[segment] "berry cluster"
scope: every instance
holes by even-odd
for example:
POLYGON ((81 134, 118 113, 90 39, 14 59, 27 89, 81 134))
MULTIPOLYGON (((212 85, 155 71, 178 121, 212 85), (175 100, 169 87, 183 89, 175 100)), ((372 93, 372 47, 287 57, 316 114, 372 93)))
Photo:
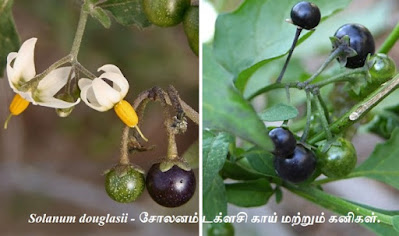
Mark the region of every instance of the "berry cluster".
POLYGON ((194 173, 192 170, 187 171, 175 165, 166 171, 162 171, 160 167, 160 163, 155 163, 148 171, 146 178, 144 178, 144 172, 138 168, 131 165, 118 165, 106 172, 105 184, 105 188, 108 195, 114 200, 121 203, 127 203, 135 201, 140 196, 144 190, 146 185, 148 192, 152 199, 160 205, 167 207, 178 207, 188 202, 194 194, 196 187, 196 181, 194 173))
POLYGON ((274 156, 274 166, 277 173, 282 179, 295 183, 302 182, 306 180, 312 175, 316 168, 316 159, 314 153, 310 150, 306 148, 302 145, 297 143, 295 138, 291 131, 288 130, 281 127, 273 129, 269 132, 269 136, 273 142, 275 147, 273 152, 274 156))
POLYGON ((169 27, 174 26, 182 22, 187 39, 191 49, 198 57, 199 43, 199 6, 190 6, 190 0, 143 0, 143 5, 144 11, 149 21, 158 26, 163 27, 169 27))

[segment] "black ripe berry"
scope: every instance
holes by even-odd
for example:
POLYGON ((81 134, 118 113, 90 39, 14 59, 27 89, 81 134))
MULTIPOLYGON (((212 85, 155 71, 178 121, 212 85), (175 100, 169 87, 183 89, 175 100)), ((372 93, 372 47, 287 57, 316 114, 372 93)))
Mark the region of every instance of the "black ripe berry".
POLYGON ((302 1, 293 6, 291 10, 291 19, 294 25, 296 25, 304 29, 305 29, 309 30, 314 28, 319 24, 321 17, 320 11, 318 7, 314 4, 309 2, 303 1, 302 1))
POLYGON ((350 40, 350 47, 354 49, 357 53, 357 55, 352 57, 347 58, 347 62, 345 67, 350 68, 358 68, 364 66, 366 58, 368 54, 374 54, 375 50, 375 44, 374 39, 370 32, 367 28, 362 25, 358 24, 345 24, 336 31, 334 36, 338 38, 343 38, 346 34, 350 40))
POLYGON ((276 156, 274 158, 274 166, 277 173, 282 179, 293 183, 297 183, 302 182, 308 179, 312 175, 316 168, 316 160, 313 152, 305 148, 301 145, 297 145, 295 149, 293 154, 287 158, 284 158, 276 156))
POLYGON ((186 171, 175 165, 170 169, 164 172, 160 171, 160 164, 158 163, 153 165, 148 172, 146 182, 147 189, 150 195, 154 201, 163 206, 168 207, 177 207, 182 205, 189 201, 195 192, 196 184, 195 176, 192 170, 186 171))
POLYGON ((296 146, 296 140, 294 136, 291 131, 288 130, 280 127, 272 129, 269 133, 269 136, 273 142, 275 147, 274 151, 273 152, 276 156, 283 157, 287 157, 291 155, 293 153, 296 146))

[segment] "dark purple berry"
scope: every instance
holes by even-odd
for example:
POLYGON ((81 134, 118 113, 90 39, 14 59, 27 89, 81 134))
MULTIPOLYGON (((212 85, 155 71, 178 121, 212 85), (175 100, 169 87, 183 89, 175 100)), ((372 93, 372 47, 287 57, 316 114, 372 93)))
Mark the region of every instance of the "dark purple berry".
POLYGON ((154 201, 163 206, 168 207, 177 207, 182 205, 189 201, 193 195, 195 191, 196 185, 196 181, 195 176, 192 170, 186 171, 175 165, 170 169, 164 172, 160 171, 160 164, 158 163, 153 165, 148 172, 146 180, 146 186, 150 195, 154 201))
POLYGON ((274 151, 272 152, 277 156, 282 157, 286 157, 292 154, 293 153, 296 146, 296 140, 294 136, 291 131, 288 130, 280 127, 272 129, 269 133, 269 136, 273 142, 275 147, 274 151))
POLYGON ((374 39, 372 35, 368 29, 362 25, 358 24, 345 24, 338 29, 333 36, 340 39, 346 35, 349 37, 350 44, 349 46, 357 52, 357 55, 352 57, 347 58, 347 62, 345 67, 350 68, 356 68, 363 67, 367 58, 368 54, 374 54, 375 50, 375 44, 374 39))
POLYGON ((305 148, 301 145, 297 145, 295 149, 293 154, 288 158, 284 158, 276 156, 274 158, 274 166, 277 173, 282 179, 294 183, 299 183, 304 181, 308 179, 312 175, 316 168, 316 159, 313 152, 305 148))
POLYGON ((319 23, 321 18, 321 14, 319 8, 313 3, 302 1, 293 6, 291 10, 291 19, 294 25, 296 25, 304 29, 310 30, 311 29, 315 28, 319 23))

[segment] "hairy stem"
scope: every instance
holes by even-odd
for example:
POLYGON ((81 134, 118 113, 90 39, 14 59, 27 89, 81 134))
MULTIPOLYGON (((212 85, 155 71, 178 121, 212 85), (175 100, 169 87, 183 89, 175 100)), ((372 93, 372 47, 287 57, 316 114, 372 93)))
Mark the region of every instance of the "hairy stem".
POLYGON ((320 114, 321 121, 324 131, 327 135, 327 139, 330 140, 332 139, 332 134, 329 128, 327 117, 324 110, 319 97, 318 95, 314 95, 314 100, 316 104, 316 106, 320 114))
POLYGON ((74 67, 84 74, 85 75, 90 79, 92 80, 96 78, 97 77, 93 74, 91 72, 78 62, 77 61, 73 63, 74 67))
MULTIPOLYGON (((374 91, 368 96, 360 102, 354 106, 351 110, 347 112, 336 121, 329 126, 329 131, 333 133, 338 133, 345 129, 360 119, 366 114, 375 106, 398 87, 399 83, 399 74, 397 74, 392 80, 383 86, 374 91)), ((326 131, 319 133, 309 139, 309 143, 313 144, 321 140, 326 136, 326 131)))
POLYGON ((347 71, 344 72, 331 77, 322 81, 312 84, 312 86, 316 87, 320 87, 320 88, 326 85, 333 83, 347 81, 351 80, 353 78, 350 76, 357 74, 364 73, 364 75, 367 71, 367 68, 365 67, 361 67, 363 68, 358 68, 347 71))
POLYGON ((119 161, 121 165, 127 165, 130 163, 128 155, 129 149, 128 150, 129 134, 130 128, 127 126, 125 126, 123 130, 121 146, 121 152, 120 161, 119 161))
POLYGON ((311 99, 310 92, 308 91, 306 91, 307 104, 306 119, 306 125, 303 133, 300 140, 301 142, 305 142, 309 133, 310 128, 311 116, 311 99))
POLYGON ((77 58, 82 40, 83 35, 85 30, 85 28, 87 21, 89 12, 86 9, 86 4, 84 4, 81 9, 80 16, 77 29, 75 35, 71 51, 72 60, 77 60, 77 58))
POLYGON ((337 58, 339 54, 343 53, 342 52, 342 49, 339 47, 333 51, 328 57, 326 60, 321 66, 309 79, 302 83, 299 83, 300 88, 301 87, 305 87, 309 84, 315 79, 316 79, 318 75, 320 75, 329 64, 331 62, 337 58))
POLYGON ((286 88, 288 85, 288 88, 297 88, 297 87, 296 83, 273 83, 257 91, 249 97, 248 96, 247 100, 250 101, 255 98, 255 97, 259 95, 275 89, 277 89, 286 88))
POLYGON ((37 88, 34 85, 37 83, 50 73, 50 72, 67 63, 70 62, 72 56, 68 55, 64 57, 55 62, 44 71, 41 73, 35 76, 34 78, 27 82, 22 86, 22 90, 25 89, 29 90, 30 89, 33 87, 37 88))

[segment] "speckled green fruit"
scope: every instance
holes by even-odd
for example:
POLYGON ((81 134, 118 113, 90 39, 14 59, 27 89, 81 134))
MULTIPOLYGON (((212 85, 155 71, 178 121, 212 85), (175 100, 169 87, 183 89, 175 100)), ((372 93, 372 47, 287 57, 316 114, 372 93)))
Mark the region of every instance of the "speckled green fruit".
POLYGON ((182 22, 186 10, 190 5, 190 0, 143 0, 143 5, 144 11, 149 21, 158 26, 164 27, 168 27, 176 25, 182 22))
POLYGON ((343 177, 349 174, 355 167, 357 160, 356 150, 351 142, 341 137, 337 139, 337 143, 332 145, 331 146, 326 153, 322 153, 319 149, 319 156, 321 164, 321 170, 324 175, 335 178, 343 177))
POLYGON ((186 12, 184 16, 183 23, 185 33, 190 47, 194 53, 198 56, 199 46, 199 7, 197 6, 191 6, 186 12))
POLYGON ((374 60, 374 64, 373 65, 370 69, 369 71, 373 81, 374 81, 379 84, 383 83, 390 79, 395 75, 396 71, 396 66, 394 61, 388 56, 385 54, 379 53, 377 54, 372 56, 370 60, 374 60))
POLYGON ((145 185, 144 175, 140 172, 130 165, 119 165, 109 170, 106 174, 105 183, 105 187, 106 191, 110 198, 118 202, 123 203, 127 203, 135 201, 142 193, 144 189, 145 185))
POLYGON ((222 223, 218 224, 211 224, 208 229, 207 232, 207 236, 234 236, 234 234, 235 234, 233 225, 230 223, 222 223))

